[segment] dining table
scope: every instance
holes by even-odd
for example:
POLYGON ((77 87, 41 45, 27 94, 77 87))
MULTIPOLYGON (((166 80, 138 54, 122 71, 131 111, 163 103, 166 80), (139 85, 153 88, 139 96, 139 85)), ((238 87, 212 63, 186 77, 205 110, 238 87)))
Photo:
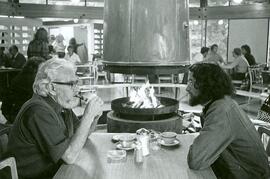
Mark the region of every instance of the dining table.
POLYGON ((176 138, 180 141, 179 145, 173 146, 160 146, 158 149, 152 150, 150 146, 150 155, 144 157, 144 161, 140 163, 135 162, 133 150, 128 150, 127 153, 126 160, 118 162, 109 162, 107 155, 108 151, 116 149, 116 143, 113 142, 112 137, 115 135, 119 135, 119 133, 96 133, 91 134, 88 138, 82 150, 73 164, 62 164, 53 179, 131 179, 202 179, 214 179, 216 178, 214 173, 210 167, 202 170, 193 170, 188 167, 187 158, 189 147, 198 134, 197 133, 191 134, 178 134, 176 138))
POLYGON ((1 78, 4 78, 6 87, 9 87, 10 84, 11 76, 14 77, 17 73, 21 71, 21 69, 18 69, 10 67, 0 67, 0 76, 4 76, 1 78))

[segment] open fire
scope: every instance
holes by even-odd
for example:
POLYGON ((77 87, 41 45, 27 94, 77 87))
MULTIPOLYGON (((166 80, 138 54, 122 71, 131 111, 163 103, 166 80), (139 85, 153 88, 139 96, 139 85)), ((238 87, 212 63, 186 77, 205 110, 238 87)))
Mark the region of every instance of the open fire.
POLYGON ((136 108, 160 108, 164 106, 160 102, 156 97, 154 93, 156 93, 152 85, 151 87, 149 81, 147 81, 147 83, 140 88, 138 89, 132 88, 129 96, 129 100, 127 103, 123 103, 122 105, 123 107, 136 108))

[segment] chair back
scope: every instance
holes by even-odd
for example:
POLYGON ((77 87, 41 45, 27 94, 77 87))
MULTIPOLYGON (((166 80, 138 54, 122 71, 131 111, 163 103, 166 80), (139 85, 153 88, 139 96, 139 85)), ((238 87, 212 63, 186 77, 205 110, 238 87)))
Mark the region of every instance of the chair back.
POLYGON ((249 67, 248 68, 248 73, 249 77, 250 89, 249 91, 252 91, 253 85, 259 85, 263 86, 262 71, 262 67, 258 66, 251 66, 249 67))
MULTIPOLYGON (((11 175, 12 179, 18 179, 17 169, 16 164, 15 158, 14 157, 10 157, 8 158, 2 159, 3 157, 2 156, 5 151, 1 151, 0 156, 1 160, 0 158, 0 170, 3 171, 2 169, 4 169, 6 167, 10 167, 11 175)), ((1 141, 2 138, 6 136, 9 132, 12 126, 13 125, 10 125, 0 124, 0 142, 2 146, 2 148, 4 144, 1 141)), ((7 173, 3 172, 5 173, 0 172, 0 175, 5 174, 7 173)), ((1 175, 0 177, 1 179, 1 175)))
POLYGON ((11 157, 7 158, 1 161, 0 159, 0 170, 4 169, 6 167, 10 167, 11 175, 12 179, 18 179, 17 169, 16 164, 15 158, 14 157, 11 157))

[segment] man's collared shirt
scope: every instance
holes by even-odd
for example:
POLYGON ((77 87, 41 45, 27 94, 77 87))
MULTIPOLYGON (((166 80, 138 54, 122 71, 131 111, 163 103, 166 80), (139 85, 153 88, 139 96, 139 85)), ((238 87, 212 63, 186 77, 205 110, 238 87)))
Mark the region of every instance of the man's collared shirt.
POLYGON ((221 178, 235 179, 251 179, 258 178, 263 179, 269 177, 269 169, 267 155, 260 140, 259 135, 254 126, 240 107, 229 97, 225 97, 208 104, 205 109, 202 117, 204 118, 204 124, 199 136, 195 139, 189 150, 188 159, 189 166, 194 169, 203 169, 211 166, 217 174, 218 173, 221 178))
POLYGON ((74 113, 70 110, 65 110, 52 99, 48 97, 46 98, 34 94, 32 98, 26 103, 24 105, 17 116, 9 136, 8 150, 10 155, 14 156, 16 159, 19 177, 33 178, 46 177, 50 178, 54 175, 62 162, 61 158, 68 146, 75 129, 79 122, 74 113))

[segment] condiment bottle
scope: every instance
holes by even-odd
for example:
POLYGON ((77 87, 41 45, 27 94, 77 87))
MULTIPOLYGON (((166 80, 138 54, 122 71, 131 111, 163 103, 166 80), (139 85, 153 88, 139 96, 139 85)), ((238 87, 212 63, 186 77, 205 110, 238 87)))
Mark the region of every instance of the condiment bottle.
POLYGON ((150 154, 149 147, 150 138, 149 133, 151 133, 147 130, 143 128, 141 129, 140 129, 136 131, 137 135, 137 140, 141 143, 142 147, 142 152, 143 156, 146 156, 150 154))
POLYGON ((134 161, 137 163, 143 163, 143 159, 145 159, 143 157, 142 146, 140 142, 136 142, 136 146, 134 150, 134 161))

